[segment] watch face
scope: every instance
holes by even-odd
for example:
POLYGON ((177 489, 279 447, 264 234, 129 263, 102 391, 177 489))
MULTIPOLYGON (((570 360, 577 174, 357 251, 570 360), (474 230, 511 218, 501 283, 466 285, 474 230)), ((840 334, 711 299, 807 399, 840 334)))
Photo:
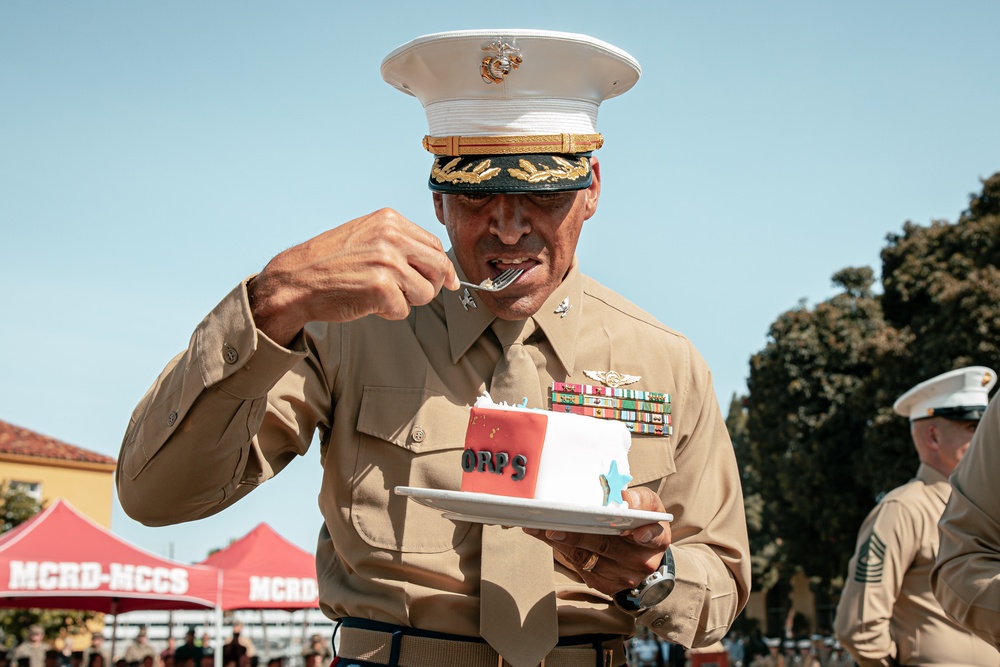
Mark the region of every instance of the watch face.
POLYGON ((663 601, 671 592, 674 586, 674 579, 663 577, 649 584, 642 593, 640 597, 640 605, 643 607, 651 607, 663 601))
POLYGON ((667 572, 666 568, 662 568, 651 575, 644 581, 638 596, 638 602, 641 607, 646 608, 654 606, 665 599, 671 592, 674 586, 674 577, 673 573, 667 572))

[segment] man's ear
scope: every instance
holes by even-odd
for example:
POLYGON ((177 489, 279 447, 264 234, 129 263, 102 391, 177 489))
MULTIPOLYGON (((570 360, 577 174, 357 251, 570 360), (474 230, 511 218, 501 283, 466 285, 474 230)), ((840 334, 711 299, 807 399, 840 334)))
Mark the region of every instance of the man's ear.
POLYGON ((934 424, 932 420, 928 420, 928 423, 926 427, 926 435, 925 440, 928 447, 933 450, 938 451, 941 447, 941 430, 934 424))
POLYGON ((432 195, 436 216, 441 224, 445 224, 445 221, 443 209, 443 194, 435 191, 432 195))
POLYGON ((601 189, 600 166, 598 158, 592 156, 590 159, 593 176, 591 185, 586 190, 585 215, 584 220, 588 219, 596 213, 599 198, 601 189))

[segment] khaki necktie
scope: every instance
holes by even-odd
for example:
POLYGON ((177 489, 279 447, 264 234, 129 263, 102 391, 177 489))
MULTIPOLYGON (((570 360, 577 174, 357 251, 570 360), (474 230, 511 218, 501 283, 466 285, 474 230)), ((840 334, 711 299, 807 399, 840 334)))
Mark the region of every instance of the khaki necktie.
MULTIPOLYGON (((551 547, 515 528, 484 525, 482 533, 481 588, 481 635, 513 667, 536 667, 558 641, 558 623, 555 604, 553 555, 551 547)), ((535 321, 506 321, 497 319, 491 326, 501 342, 503 353, 496 366, 490 388, 493 401, 520 404, 527 397, 529 407, 543 408, 537 367, 522 343, 535 332, 535 321)))

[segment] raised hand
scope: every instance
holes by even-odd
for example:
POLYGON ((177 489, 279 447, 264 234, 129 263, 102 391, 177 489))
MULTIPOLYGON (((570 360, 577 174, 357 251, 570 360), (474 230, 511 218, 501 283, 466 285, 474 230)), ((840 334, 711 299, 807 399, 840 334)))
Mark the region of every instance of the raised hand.
POLYGON ((248 285, 251 307, 257 327, 278 344, 287 345, 308 321, 347 322, 372 314, 393 320, 406 318, 411 306, 427 304, 443 288, 458 289, 458 279, 454 267, 437 237, 390 209, 383 209, 346 223, 279 254, 248 285))

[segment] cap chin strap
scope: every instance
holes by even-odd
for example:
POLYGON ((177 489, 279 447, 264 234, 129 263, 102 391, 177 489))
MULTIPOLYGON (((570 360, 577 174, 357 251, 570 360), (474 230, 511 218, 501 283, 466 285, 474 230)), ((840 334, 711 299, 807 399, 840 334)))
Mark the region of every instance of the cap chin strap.
POLYGON ((599 134, 564 134, 501 136, 450 136, 440 137, 424 136, 423 146, 430 153, 445 156, 481 155, 556 154, 570 155, 595 151, 603 145, 603 136, 599 134))

